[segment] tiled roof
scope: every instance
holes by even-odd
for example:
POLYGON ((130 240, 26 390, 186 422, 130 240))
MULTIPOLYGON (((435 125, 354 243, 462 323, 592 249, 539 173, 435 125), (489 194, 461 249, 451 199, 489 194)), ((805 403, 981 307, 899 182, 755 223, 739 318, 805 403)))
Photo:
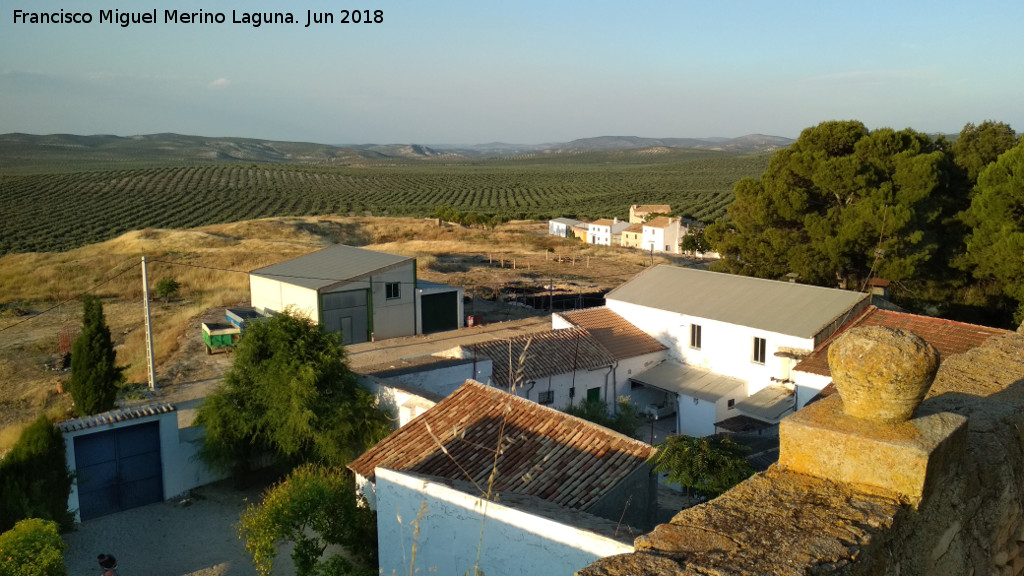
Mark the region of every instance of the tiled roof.
POLYGON ((612 226, 615 222, 611 219, 599 219, 590 224, 593 226, 612 226))
POLYGON ((584 329, 589 333, 614 357, 620 360, 667 349, 665 346, 635 326, 613 311, 605 307, 598 307, 566 312, 558 314, 572 324, 584 329))
POLYGON ((936 348, 943 360, 949 356, 962 353, 977 347, 992 336, 1010 333, 1006 330, 942 319, 879 309, 873 306, 836 332, 833 336, 795 366, 794 370, 826 376, 830 375, 827 360, 828 348, 838 335, 851 327, 857 326, 861 327, 880 326, 911 331, 936 348))
POLYGON ((161 404, 114 410, 82 418, 62 422, 57 424, 58 429, 64 433, 107 425, 175 411, 176 409, 172 404, 161 404))
POLYGON ((634 214, 647 213, 667 213, 671 211, 671 205, 634 205, 633 210, 634 214))
POLYGON ((642 223, 636 223, 628 226, 623 232, 638 233, 642 233, 643 228, 644 224, 642 223))
POLYGON ((618 483, 644 463, 655 449, 646 444, 587 421, 473 381, 467 381, 457 391, 386 438, 350 464, 349 469, 370 480, 377 467, 473 482, 481 492, 486 491, 493 466, 498 469, 493 490, 535 496, 566 507, 585 511, 613 489, 618 483))
POLYGON ((672 218, 660 216, 643 224, 643 226, 647 227, 658 228, 665 228, 671 225, 673 220, 672 218))
POLYGON ((519 367, 519 358, 526 348, 526 360, 523 366, 523 382, 571 372, 575 370, 587 370, 615 364, 615 358, 601 346, 595 338, 585 330, 578 328, 571 328, 536 333, 503 340, 494 340, 465 347, 470 350, 492 360, 492 382, 507 390, 519 367))

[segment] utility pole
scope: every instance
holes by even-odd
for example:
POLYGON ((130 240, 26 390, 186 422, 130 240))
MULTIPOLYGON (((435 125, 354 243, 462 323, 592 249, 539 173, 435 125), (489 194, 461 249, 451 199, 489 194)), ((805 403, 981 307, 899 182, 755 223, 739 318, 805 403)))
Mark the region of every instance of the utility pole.
POLYGON ((148 376, 149 388, 152 392, 156 390, 156 383, 152 334, 150 306, 146 257, 142 256, 141 260, 142 264, 142 274, 145 320, 148 369, 148 376))

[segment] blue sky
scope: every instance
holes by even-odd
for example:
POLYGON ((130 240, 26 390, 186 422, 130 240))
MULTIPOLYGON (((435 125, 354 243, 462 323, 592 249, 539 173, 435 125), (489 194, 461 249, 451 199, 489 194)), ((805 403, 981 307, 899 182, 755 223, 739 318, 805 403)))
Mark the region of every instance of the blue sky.
POLYGON ((958 132, 965 123, 999 119, 1024 132, 1024 2, 875 2, 682 0, 637 2, 443 1, 298 2, 147 0, 121 3, 120 10, 158 11, 158 23, 122 26, 98 22, 99 12, 119 5, 93 0, 5 2, 0 17, 0 132, 144 135, 161 132, 333 143, 542 143, 605 135, 664 137, 732 137, 755 133, 796 137, 803 128, 831 119, 858 119, 870 127, 908 127, 927 132, 958 132), (383 10, 384 23, 305 25, 306 11, 338 13, 344 7, 383 10), (92 24, 14 24, 13 10, 56 11, 92 13, 92 24), (233 11, 292 11, 301 23, 260 26, 230 23, 233 11), (164 9, 199 10, 226 13, 226 24, 164 24, 164 9))

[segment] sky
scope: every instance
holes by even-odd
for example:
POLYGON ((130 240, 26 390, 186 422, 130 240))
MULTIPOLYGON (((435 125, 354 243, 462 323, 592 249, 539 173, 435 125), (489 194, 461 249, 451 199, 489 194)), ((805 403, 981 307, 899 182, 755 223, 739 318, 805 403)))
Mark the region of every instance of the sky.
POLYGON ((967 122, 1003 121, 1024 132, 1024 2, 775 0, 627 1, 366 0, 358 2, 227 0, 138 0, 116 3, 97 0, 2 0, 0 10, 0 132, 138 135, 167 132, 337 144, 469 144, 495 142, 534 144, 608 135, 655 137, 735 137, 756 133, 796 138, 802 129, 829 120, 859 120, 871 128, 911 128, 924 132, 958 133, 967 122), (15 20, 14 12, 90 13, 92 23, 36 24, 15 20), (194 11, 225 14, 224 24, 166 23, 165 10, 194 11), (260 25, 232 22, 244 12, 292 12, 297 23, 260 25), (100 12, 114 9, 157 14, 155 23, 100 23, 100 12), (382 23, 340 23, 345 5, 363 15, 381 10, 382 23), (332 14, 335 23, 306 25, 307 11, 332 14))

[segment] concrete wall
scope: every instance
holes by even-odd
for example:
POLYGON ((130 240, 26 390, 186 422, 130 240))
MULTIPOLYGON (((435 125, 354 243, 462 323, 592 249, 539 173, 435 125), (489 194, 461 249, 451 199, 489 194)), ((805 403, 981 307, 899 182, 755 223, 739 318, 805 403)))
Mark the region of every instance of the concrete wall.
POLYGON ((296 313, 319 322, 319 306, 318 295, 315 290, 300 287, 277 280, 250 275, 250 297, 252 306, 256 308, 264 308, 275 311, 280 312, 291 306, 296 313))
MULTIPOLYGON (((171 411, 159 414, 135 418, 63 433, 66 445, 66 460, 69 469, 73 471, 77 469, 74 447, 74 438, 85 435, 157 421, 159 429, 162 471, 163 499, 167 500, 181 495, 194 488, 224 479, 226 475, 213 472, 198 460, 197 454, 203 438, 203 429, 199 427, 178 429, 178 412, 171 411)), ((77 482, 73 482, 68 501, 69 509, 75 511, 75 521, 81 521, 78 515, 79 499, 77 482)))
POLYGON ((832 381, 831 376, 826 376, 804 372, 796 371, 792 371, 792 378, 796 386, 797 409, 802 408, 810 400, 832 381))
POLYGON ((378 516, 378 539, 381 544, 379 566, 381 574, 433 573, 460 576, 473 569, 482 532, 483 540, 479 550, 480 568, 487 576, 534 576, 552 574, 570 574, 599 558, 632 551, 633 547, 600 535, 472 496, 444 485, 397 472, 378 468, 376 472, 376 497, 378 516), (410 566, 414 544, 416 549, 415 566, 410 566), (413 533, 418 526, 418 537, 413 533))
POLYGON ((716 403, 681 394, 678 396, 677 425, 677 432, 688 436, 701 437, 714 434, 717 411, 716 403))
POLYGON ((588 241, 592 244, 610 246, 611 244, 611 226, 603 225, 597 225, 591 224, 588 237, 588 241))
POLYGON ((747 395, 755 393, 773 383, 772 378, 778 378, 786 372, 790 359, 774 356, 780 348, 812 349, 813 339, 805 339, 702 318, 684 315, 612 299, 608 299, 605 305, 669 348, 669 355, 689 365, 702 367, 717 373, 748 381, 747 395), (766 357, 764 365, 753 362, 753 340, 756 336, 766 339, 766 357), (701 346, 699 350, 690 347, 690 327, 693 323, 701 326, 701 346))
POLYGON ((566 224, 549 220, 549 225, 548 234, 561 237, 567 237, 571 235, 570 227, 566 224))
POLYGON ((580 576, 652 576, 656 574, 703 574, 721 576, 753 574, 803 574, 860 576, 1018 576, 1024 574, 1024 333, 996 337, 970 352, 945 358, 931 390, 911 421, 890 424, 862 421, 836 415, 841 403, 834 397, 810 406, 783 421, 782 463, 758 474, 709 503, 685 510, 636 541, 638 552, 601 560, 576 573, 580 576), (786 442, 787 425, 799 420, 806 431, 818 427, 838 440, 821 449, 830 452, 830 463, 814 474, 787 469, 787 447, 803 444, 786 442), (918 498, 865 484, 853 470, 897 480, 924 475, 918 498), (872 442, 888 451, 902 443, 903 458, 886 458, 865 446, 872 442), (925 422, 953 423, 962 422, 953 434, 944 436, 925 422), (844 473, 848 479, 833 478, 820 470, 844 473))
POLYGON ((516 390, 516 395, 539 403, 539 396, 541 392, 554 391, 553 402, 545 405, 554 409, 563 410, 571 404, 576 404, 586 399, 588 390, 598 387, 601 391, 601 399, 606 401, 610 400, 606 391, 606 383, 611 383, 609 367, 592 370, 577 370, 574 377, 572 372, 536 379, 533 384, 527 384, 516 390), (575 388, 574 396, 570 396, 570 391, 575 388))

